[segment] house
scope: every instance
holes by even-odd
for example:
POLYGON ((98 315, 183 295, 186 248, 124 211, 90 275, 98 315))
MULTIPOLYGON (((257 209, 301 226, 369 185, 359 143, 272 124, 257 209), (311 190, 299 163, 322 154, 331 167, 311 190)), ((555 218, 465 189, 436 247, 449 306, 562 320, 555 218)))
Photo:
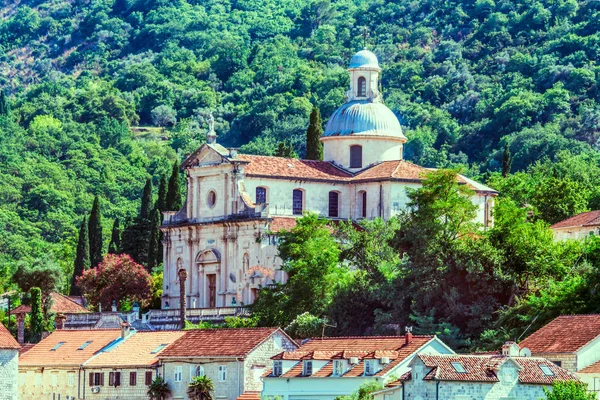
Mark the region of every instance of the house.
MULTIPOLYGON (((419 188, 430 170, 403 160, 403 146, 407 139, 403 134, 398 118, 384 103, 379 88, 381 70, 377 57, 369 50, 361 50, 351 58, 349 67, 350 85, 346 94, 346 101, 330 117, 322 137, 324 161, 240 154, 217 143, 213 119, 210 124, 206 142, 182 163, 187 181, 187 197, 181 210, 164 212, 161 229, 165 241, 163 257, 164 271, 162 309, 180 309, 180 287, 184 284, 183 306, 194 309, 227 307, 252 304, 260 288, 274 282, 284 283, 287 279, 277 252, 277 231, 294 227, 296 219, 305 212, 313 212, 331 220, 391 219, 408 207, 407 188, 419 188), (187 281, 180 283, 179 270, 187 271, 187 281)), ((497 191, 459 175, 459 183, 473 189, 471 200, 477 207, 476 221, 485 227, 492 224, 492 210, 497 191)))
POLYGON ((410 363, 411 370, 399 379, 388 384, 386 388, 373 394, 375 400, 399 400, 403 399, 420 400, 426 399, 449 400, 496 400, 513 399, 536 400, 545 398, 544 388, 550 388, 554 381, 577 380, 577 377, 562 368, 543 358, 512 356, 508 354, 496 355, 436 355, 418 354, 410 363))
POLYGON ((17 388, 18 376, 19 352, 20 346, 8 330, 0 322, 0 400, 15 400, 18 396, 18 390, 17 388))
POLYGON ((375 381, 383 384, 390 380, 396 379, 409 371, 410 362, 418 353, 429 354, 453 354, 455 353, 435 336, 416 336, 408 333, 404 336, 340 337, 311 339, 295 351, 281 353, 273 357, 273 367, 263 376, 264 388, 262 394, 264 399, 307 399, 332 400, 339 396, 350 395, 365 383, 375 381))
POLYGON ((159 359, 162 364, 162 374, 169 385, 174 399, 187 399, 187 387, 194 377, 205 375, 213 381, 215 388, 215 398, 232 400, 256 397, 262 389, 261 377, 270 366, 272 356, 283 351, 293 351, 299 346, 279 328, 242 328, 233 329, 190 330, 159 354, 159 359))
POLYGON ((125 340, 110 345, 84 363, 82 373, 88 380, 82 383, 88 388, 83 391, 86 399, 111 399, 144 400, 148 398, 147 393, 148 387, 158 375, 160 370, 158 356, 169 345, 184 335, 184 331, 162 331, 156 332, 144 331, 131 334, 125 336, 125 340))
POLYGON ((581 240, 591 236, 600 234, 600 210, 581 213, 572 217, 554 224, 550 228, 554 234, 555 241, 558 241, 570 239, 577 239, 581 240))
POLYGON ((90 330, 86 331, 74 330, 57 330, 22 354, 19 363, 19 400, 55 399, 70 400, 84 398, 90 393, 86 389, 87 378, 84 373, 84 363, 103 349, 108 346, 122 340, 122 330, 90 330))

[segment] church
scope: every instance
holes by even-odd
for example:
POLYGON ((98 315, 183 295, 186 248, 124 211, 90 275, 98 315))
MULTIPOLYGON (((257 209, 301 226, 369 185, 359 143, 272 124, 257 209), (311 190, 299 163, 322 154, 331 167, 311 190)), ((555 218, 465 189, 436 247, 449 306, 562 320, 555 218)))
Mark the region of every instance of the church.
MULTIPOLYGON (((281 271, 277 248, 277 231, 294 227, 296 218, 307 212, 313 212, 333 220, 391 219, 408 205, 407 188, 418 188, 429 170, 403 160, 403 146, 407 139, 403 134, 398 118, 384 103, 378 88, 381 70, 376 55, 365 49, 352 56, 349 67, 350 83, 346 102, 332 114, 322 137, 324 161, 318 161, 240 154, 219 144, 211 122, 205 143, 181 164, 187 180, 187 198, 181 211, 165 212, 161 229, 164 235, 164 273, 162 309, 180 308, 180 270, 187 272, 184 291, 188 308, 209 308, 247 305, 253 302, 260 288, 272 282, 286 282, 285 272, 281 271)), ((477 221, 485 227, 491 225, 491 212, 497 192, 492 189, 460 175, 461 182, 475 191, 471 200, 477 207, 477 221)))

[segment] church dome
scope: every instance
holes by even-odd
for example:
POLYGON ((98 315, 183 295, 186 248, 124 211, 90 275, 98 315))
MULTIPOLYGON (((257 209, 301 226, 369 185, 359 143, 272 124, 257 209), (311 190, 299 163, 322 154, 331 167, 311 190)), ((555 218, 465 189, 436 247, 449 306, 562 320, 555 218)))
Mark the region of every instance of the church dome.
POLYGON ((328 122, 323 136, 347 136, 356 135, 389 136, 399 138, 406 140, 397 117, 391 110, 382 103, 365 100, 354 100, 346 103, 336 110, 331 117, 328 122))
POLYGON ((370 51, 365 49, 358 52, 351 58, 350 62, 349 69, 357 69, 362 68, 375 69, 380 70, 380 69, 376 55, 370 51))

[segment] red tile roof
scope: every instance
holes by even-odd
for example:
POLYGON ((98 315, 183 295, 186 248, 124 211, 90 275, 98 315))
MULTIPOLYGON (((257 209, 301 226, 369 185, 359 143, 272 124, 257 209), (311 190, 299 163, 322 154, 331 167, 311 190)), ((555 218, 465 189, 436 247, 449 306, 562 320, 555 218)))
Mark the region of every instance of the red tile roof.
POLYGON ((550 227, 551 229, 558 228, 576 227, 587 226, 600 226, 600 210, 593 211, 581 213, 565 220, 556 223, 550 227))
POLYGON ((260 400, 261 398, 261 392, 257 391, 247 391, 243 393, 235 400, 260 400))
POLYGON ((519 343, 520 348, 528 347, 533 354, 556 353, 572 353, 577 351, 600 335, 600 314, 594 315, 567 315, 558 317, 519 343))
POLYGON ((237 329, 215 329, 193 330, 185 331, 184 335, 169 346, 160 354, 160 358, 165 357, 244 357, 265 340, 277 331, 284 332, 277 328, 241 328, 237 329))
POLYGON ((246 176, 288 178, 318 180, 335 180, 337 181, 350 179, 353 175, 337 167, 330 162, 277 157, 266 156, 246 155, 239 154, 237 158, 241 160, 251 162, 243 168, 246 176))
POLYGON ((454 381, 483 382, 500 382, 497 372, 504 363, 510 360, 517 364, 519 381, 522 383, 551 385, 555 380, 578 380, 575 376, 557 365, 543 358, 494 356, 466 355, 421 355, 417 355, 425 365, 431 369, 422 379, 427 380, 454 381), (465 371, 461 373, 455 369, 452 363, 460 363, 465 371), (546 366, 552 371, 553 375, 545 375, 540 366, 546 366))
POLYGON ((392 178, 396 179, 411 180, 419 181, 425 179, 425 174, 432 171, 427 169, 403 160, 397 161, 385 161, 359 172, 357 174, 352 181, 373 180, 388 179, 392 178))
POLYGON ((112 342, 120 338, 121 330, 59 330, 54 332, 34 346, 21 357, 19 361, 19 366, 52 366, 56 367, 67 366, 80 366, 92 356, 112 342), (88 345, 81 349, 82 345, 90 340, 88 345), (62 342, 62 345, 55 347, 62 342))
MULTIPOLYGON (((50 309, 50 312, 55 313, 88 313, 89 311, 84 307, 71 298, 56 292, 50 294, 52 301, 50 309)), ((31 307, 27 305, 22 305, 11 311, 11 315, 23 313, 27 314, 31 312, 31 307)))
POLYGON ((580 373, 592 373, 597 374, 595 373, 600 373, 600 361, 597 362, 586 367, 579 371, 577 372, 580 373))
POLYGON ((385 350, 398 351, 405 349, 417 349, 431 340, 434 336, 414 336, 411 342, 407 346, 405 336, 366 336, 362 337, 335 337, 315 338, 311 339, 299 348, 299 351, 347 351, 370 352, 385 350))
POLYGON ((33 343, 25 343, 27 344, 23 344, 21 348, 19 350, 19 357, 20 357, 25 353, 35 346, 35 344, 33 343))
MULTIPOLYGON (((268 227, 269 231, 277 233, 282 230, 286 230, 288 231, 295 227, 297 223, 297 217, 278 217, 271 217, 271 221, 268 227)), ((342 220, 328 220, 327 226, 332 234, 334 233, 341 222, 347 222, 342 220)), ((364 228, 354 221, 351 221, 353 227, 357 230, 364 230, 364 228)))
POLYGON ((163 352, 166 347, 184 335, 184 331, 145 331, 141 332, 136 332, 117 345, 105 350, 89 361, 85 363, 86 367, 120 367, 125 368, 144 367, 148 367, 152 366, 158 362, 158 355, 163 352), (161 348, 161 344, 166 346, 161 348))
POLYGON ((5 326, 1 323, 0 324, 0 349, 20 349, 21 346, 18 343, 12 335, 5 326))

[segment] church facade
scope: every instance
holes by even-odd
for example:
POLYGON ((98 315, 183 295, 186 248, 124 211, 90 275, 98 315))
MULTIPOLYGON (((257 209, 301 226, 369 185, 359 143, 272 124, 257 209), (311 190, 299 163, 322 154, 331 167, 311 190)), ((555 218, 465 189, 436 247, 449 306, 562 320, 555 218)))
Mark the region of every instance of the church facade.
MULTIPOLYGON (((378 83, 381 70, 375 55, 367 50, 361 50, 352 57, 349 69, 351 84, 346 96, 347 100, 330 118, 322 137, 324 161, 319 161, 239 154, 218 144, 212 122, 205 143, 182 163, 187 179, 187 196, 183 208, 176 212, 165 212, 161 229, 164 234, 164 273, 162 309, 179 308, 180 283, 177 273, 182 269, 187 271, 185 294, 188 308, 204 308, 227 307, 252 304, 260 288, 272 282, 285 282, 286 276, 280 269, 281 261, 277 255, 277 232, 282 229, 290 229, 304 212, 313 212, 333 220, 390 219, 408 206, 407 188, 418 188, 429 170, 403 160, 403 145, 407 140, 395 115, 383 102, 378 83)), ((477 206, 477 221, 487 227, 491 222, 491 212, 496 191, 460 175, 461 183, 473 188, 472 202, 477 206)))

